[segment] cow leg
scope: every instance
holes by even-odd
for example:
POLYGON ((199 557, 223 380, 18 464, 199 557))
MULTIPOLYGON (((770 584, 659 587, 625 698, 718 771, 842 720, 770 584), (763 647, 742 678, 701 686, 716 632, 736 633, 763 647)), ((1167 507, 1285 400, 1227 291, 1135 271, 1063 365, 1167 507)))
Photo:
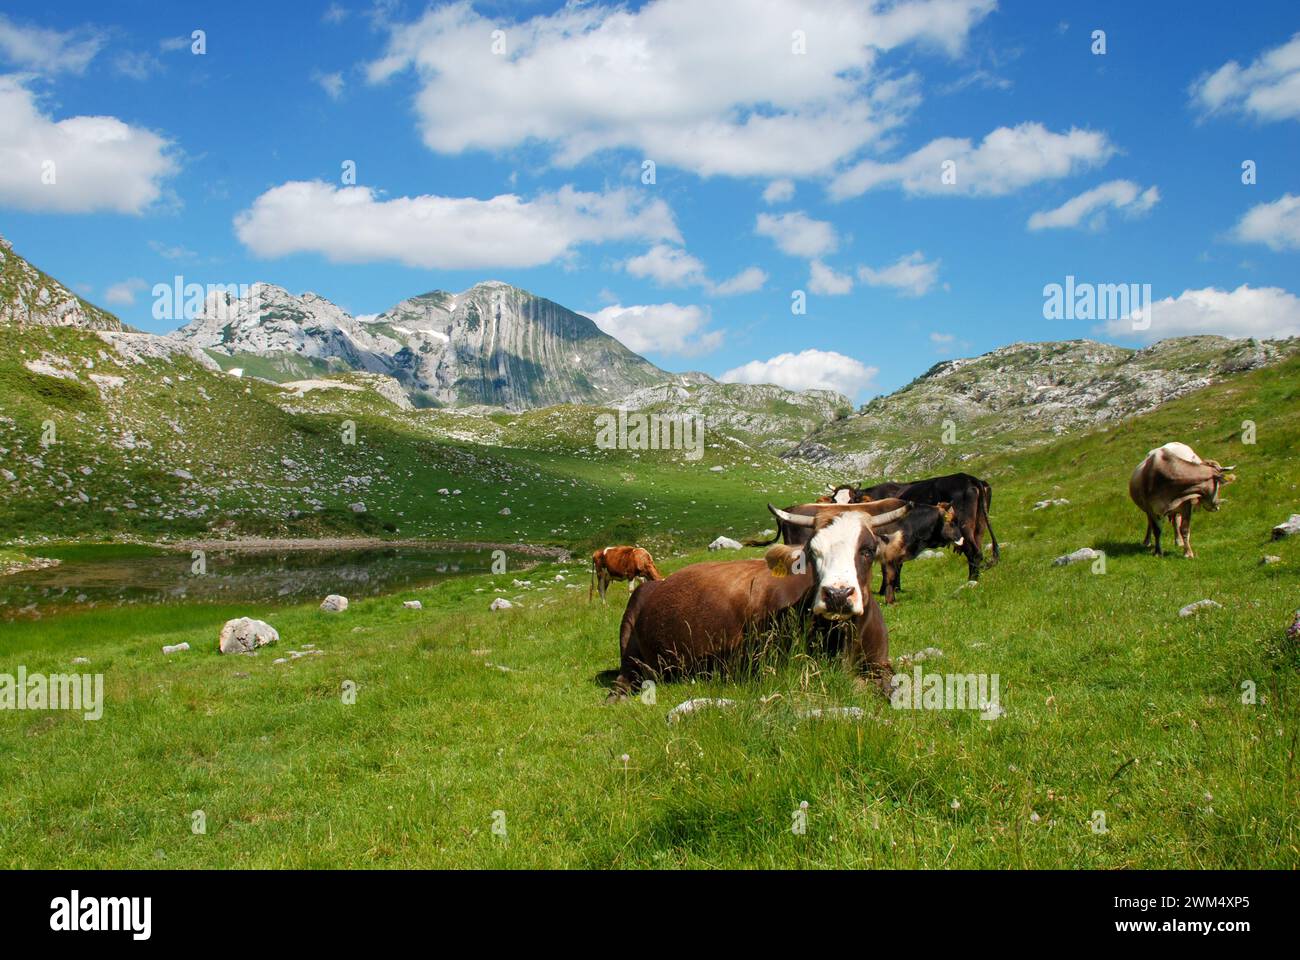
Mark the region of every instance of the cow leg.
POLYGON ((1192 505, 1190 502, 1183 505, 1180 509, 1181 524, 1183 535, 1184 557, 1189 559, 1195 557, 1191 543, 1190 530, 1192 515, 1192 505))
POLYGON ((968 562, 968 579, 972 581, 978 581, 980 572, 982 557, 982 552, 975 542, 974 538, 968 537, 963 546, 963 551, 968 562))
POLYGON ((893 566, 890 562, 881 564, 882 574, 882 592, 886 604, 892 605, 895 601, 893 573, 893 566))
POLYGON ((1182 526, 1182 522, 1181 509, 1170 515, 1170 521, 1173 527, 1177 546, 1185 547, 1182 526))
POLYGON ((1150 546, 1153 534, 1153 524, 1151 516, 1147 513, 1146 518, 1146 529, 1144 539, 1142 545, 1144 548, 1150 546))
POLYGON ((606 594, 610 581, 610 577, 607 571, 602 570, 599 577, 598 588, 602 603, 607 603, 606 594))

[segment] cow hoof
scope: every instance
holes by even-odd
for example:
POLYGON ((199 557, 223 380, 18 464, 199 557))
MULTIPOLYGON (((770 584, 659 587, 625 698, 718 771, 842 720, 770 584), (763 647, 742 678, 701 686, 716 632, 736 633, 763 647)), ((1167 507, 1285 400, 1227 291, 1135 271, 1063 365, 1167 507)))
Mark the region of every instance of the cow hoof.
POLYGON ((604 701, 605 705, 617 703, 624 701, 628 699, 628 693, 624 691, 612 690, 607 696, 604 701))

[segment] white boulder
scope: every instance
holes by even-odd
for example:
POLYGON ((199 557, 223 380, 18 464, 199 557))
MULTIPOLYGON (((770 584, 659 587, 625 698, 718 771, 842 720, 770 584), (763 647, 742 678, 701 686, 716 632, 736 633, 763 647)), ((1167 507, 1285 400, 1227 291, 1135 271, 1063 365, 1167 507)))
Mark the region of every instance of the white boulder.
POLYGON ((712 551, 723 550, 737 550, 742 549, 742 544, 735 540, 724 536, 720 536, 709 544, 708 549, 712 551))
POLYGON ((1075 563, 1095 560, 1103 555, 1099 552, 1092 548, 1084 547, 1069 554, 1058 557, 1052 561, 1052 566, 1062 566, 1075 563))
POLYGON ((347 610, 349 603, 348 599, 342 595, 330 594, 321 603, 320 608, 323 612, 338 613, 347 610))
POLYGON ((219 639, 219 650, 221 654, 248 653, 259 647, 277 642, 279 638, 278 631, 263 621, 245 617, 228 620, 222 628, 219 639))

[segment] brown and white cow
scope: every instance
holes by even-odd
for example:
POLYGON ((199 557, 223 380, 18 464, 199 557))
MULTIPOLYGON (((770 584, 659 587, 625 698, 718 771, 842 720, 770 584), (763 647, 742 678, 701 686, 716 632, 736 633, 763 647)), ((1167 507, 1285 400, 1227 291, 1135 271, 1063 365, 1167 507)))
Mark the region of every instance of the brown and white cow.
POLYGON ((1178 545, 1183 547, 1185 559, 1195 557, 1190 542, 1190 527, 1192 508, 1198 504, 1208 511, 1217 511, 1221 502, 1220 487, 1235 480, 1230 467, 1224 467, 1214 460, 1202 460, 1187 444, 1171 442, 1150 451, 1132 473, 1129 483, 1130 496, 1147 517, 1147 528, 1143 546, 1150 545, 1154 536, 1155 555, 1161 556, 1161 519, 1170 518, 1178 545))
POLYGON ((602 602, 606 602, 606 592, 611 580, 628 580, 630 591, 634 589, 638 579, 656 581, 664 579, 656 567, 650 553, 643 548, 632 546, 611 546, 594 551, 592 555, 592 584, 589 590, 589 602, 594 590, 598 587, 602 602))
POLYGON ((617 699, 635 689, 645 677, 688 673, 705 665, 726 665, 746 651, 747 644, 785 610, 810 611, 832 650, 850 633, 847 652, 851 662, 887 690, 892 672, 888 657, 888 636, 880 609, 870 591, 870 572, 877 544, 872 528, 902 518, 910 507, 905 505, 877 516, 860 505, 832 505, 814 517, 790 515, 792 524, 809 527, 814 534, 805 546, 772 546, 765 559, 702 563, 683 568, 662 581, 644 583, 633 593, 620 627, 620 671, 609 699, 617 699))

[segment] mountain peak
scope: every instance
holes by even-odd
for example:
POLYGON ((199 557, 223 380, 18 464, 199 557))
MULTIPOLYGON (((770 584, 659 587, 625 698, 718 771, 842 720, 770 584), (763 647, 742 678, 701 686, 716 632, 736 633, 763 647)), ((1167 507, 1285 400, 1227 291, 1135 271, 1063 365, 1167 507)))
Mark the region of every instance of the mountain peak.
POLYGON ((15 253, 10 242, 0 237, 0 323, 71 327, 86 329, 120 331, 123 325, 116 316, 89 303, 15 253))

